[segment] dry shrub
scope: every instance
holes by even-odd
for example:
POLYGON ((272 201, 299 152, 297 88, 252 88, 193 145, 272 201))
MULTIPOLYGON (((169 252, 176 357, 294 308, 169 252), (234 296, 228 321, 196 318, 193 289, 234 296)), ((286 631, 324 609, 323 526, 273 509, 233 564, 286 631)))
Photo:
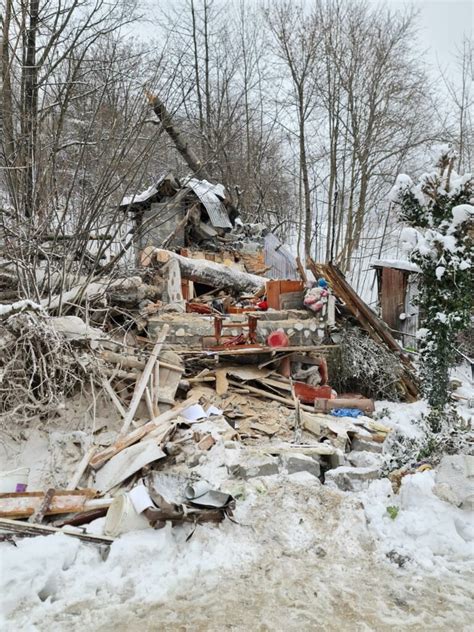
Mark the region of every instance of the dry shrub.
POLYGON ((377 343, 364 332, 358 328, 348 326, 342 331, 338 352, 328 359, 330 380, 331 385, 340 393, 345 392, 357 392, 371 398, 397 401, 401 399, 401 393, 399 383, 402 372, 401 366, 397 356, 381 345, 377 343))
POLYGON ((79 384, 83 383, 84 371, 70 344, 53 329, 46 316, 33 312, 23 312, 12 316, 0 323, 0 345, 2 350, 0 356, 0 417, 6 417, 10 420, 26 419, 39 414, 47 414, 57 409, 79 384))

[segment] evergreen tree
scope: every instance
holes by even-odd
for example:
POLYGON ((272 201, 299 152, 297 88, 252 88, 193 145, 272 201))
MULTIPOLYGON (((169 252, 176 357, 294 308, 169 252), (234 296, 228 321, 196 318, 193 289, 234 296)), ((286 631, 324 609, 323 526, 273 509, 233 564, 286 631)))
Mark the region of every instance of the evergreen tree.
MULTIPOLYGON (((459 175, 454 171, 455 153, 448 147, 443 147, 435 171, 422 175, 416 184, 406 175, 399 175, 391 194, 391 200, 400 206, 399 217, 408 225, 402 232, 402 239, 410 250, 410 260, 420 268, 420 288, 417 300, 419 307, 421 327, 419 331, 421 362, 421 375, 424 392, 432 408, 441 412, 449 401, 449 370, 455 363, 455 343, 457 335, 469 325, 474 287, 471 268, 474 252, 473 226, 474 214, 474 178, 472 174, 459 175)), ((433 414, 433 419, 440 417, 433 414)))

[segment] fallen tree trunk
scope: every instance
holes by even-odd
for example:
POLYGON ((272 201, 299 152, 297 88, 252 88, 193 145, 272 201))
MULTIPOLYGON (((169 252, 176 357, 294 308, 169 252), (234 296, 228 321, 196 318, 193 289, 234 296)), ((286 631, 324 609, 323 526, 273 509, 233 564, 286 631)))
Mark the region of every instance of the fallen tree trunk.
POLYGON ((170 251, 156 248, 146 252, 147 259, 163 265, 173 258, 177 260, 179 264, 182 278, 207 285, 216 288, 229 288, 239 293, 244 293, 255 294, 263 289, 267 281, 265 277, 255 275, 232 268, 222 264, 202 259, 194 259, 182 256, 170 251))
POLYGON ((204 165, 195 153, 188 141, 183 135, 181 131, 176 125, 171 114, 166 107, 164 103, 158 96, 147 93, 148 100, 158 118, 175 145, 176 148, 184 159, 195 176, 209 180, 211 179, 204 165))

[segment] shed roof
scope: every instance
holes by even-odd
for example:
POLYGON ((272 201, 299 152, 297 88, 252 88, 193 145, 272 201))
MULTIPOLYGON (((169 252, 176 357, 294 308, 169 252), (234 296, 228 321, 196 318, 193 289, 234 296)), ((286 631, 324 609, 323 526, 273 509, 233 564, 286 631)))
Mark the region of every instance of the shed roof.
POLYGON ((404 260, 387 259, 385 260, 377 260, 372 263, 372 267, 377 268, 390 268, 413 273, 419 273, 420 271, 419 267, 415 264, 411 262, 404 260))

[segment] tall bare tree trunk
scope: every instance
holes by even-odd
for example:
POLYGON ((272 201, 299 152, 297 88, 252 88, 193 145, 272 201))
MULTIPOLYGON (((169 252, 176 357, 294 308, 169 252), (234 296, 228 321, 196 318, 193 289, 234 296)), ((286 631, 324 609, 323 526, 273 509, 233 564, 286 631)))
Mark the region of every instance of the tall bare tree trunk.
POLYGON ((35 177, 37 146, 37 110, 38 96, 36 54, 36 43, 39 13, 39 0, 30 0, 28 7, 28 26, 25 36, 24 63, 22 79, 23 106, 22 129, 24 153, 23 178, 23 210, 26 217, 31 217, 35 215, 36 208, 35 195, 35 177))

